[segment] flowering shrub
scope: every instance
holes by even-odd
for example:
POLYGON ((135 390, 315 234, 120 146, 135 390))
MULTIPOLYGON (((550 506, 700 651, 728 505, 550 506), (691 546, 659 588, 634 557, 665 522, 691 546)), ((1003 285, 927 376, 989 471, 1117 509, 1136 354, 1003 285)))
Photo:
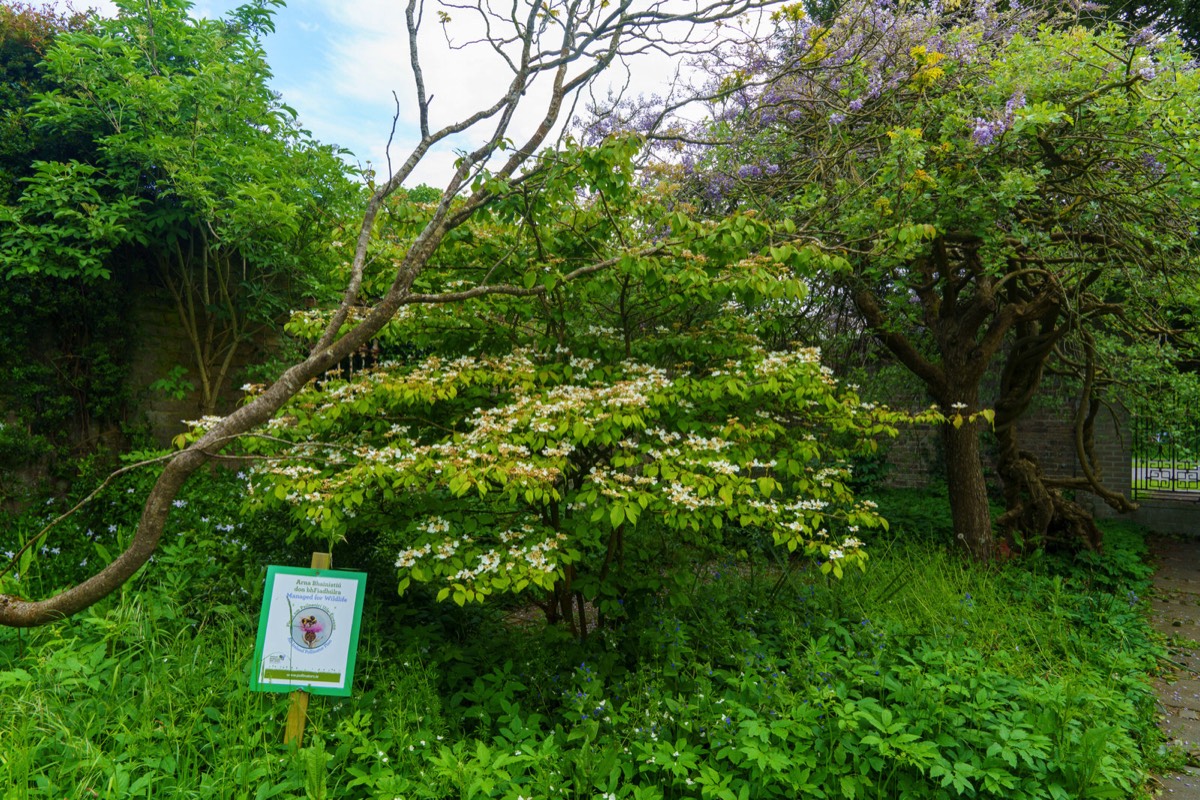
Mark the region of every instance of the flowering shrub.
POLYGON ((461 604, 494 594, 536 588, 559 598, 555 608, 569 612, 572 586, 594 585, 623 566, 625 541, 643 530, 666 531, 681 545, 705 545, 727 527, 768 530, 776 545, 820 560, 822 571, 841 577, 846 566, 866 562, 858 530, 886 525, 871 503, 857 500, 847 485, 849 455, 869 451, 906 416, 862 401, 853 390, 838 385, 812 349, 777 354, 751 347, 709 371, 669 370, 629 360, 609 364, 564 352, 521 351, 504 357, 431 357, 411 366, 384 364, 348 382, 333 382, 306 390, 269 428, 273 436, 291 443, 251 473, 248 495, 253 506, 286 505, 313 535, 333 540, 382 529, 392 529, 402 592, 413 581, 435 583, 441 596, 461 604))
MULTIPOLYGON (((905 417, 861 401, 855 390, 838 385, 813 348, 771 353, 756 334, 763 306, 796 304, 805 294, 804 274, 839 257, 808 246, 747 212, 704 221, 652 184, 638 182, 632 164, 641 142, 614 136, 595 148, 569 145, 545 158, 542 170, 518 187, 496 186, 498 200, 461 229, 417 287, 420 299, 392 317, 374 346, 393 357, 345 380, 328 379, 301 392, 265 429, 270 438, 255 445, 266 461, 252 472, 248 495, 251 507, 287 507, 310 535, 334 543, 352 536, 390 549, 402 592, 414 582, 434 584, 440 597, 462 604, 502 592, 530 591, 551 618, 584 619, 585 600, 598 604, 602 614, 619 614, 626 589, 639 569, 648 589, 669 566, 661 559, 680 548, 707 548, 727 537, 764 534, 787 551, 817 559, 835 577, 866 559, 858 532, 885 523, 848 488, 850 456, 869 451, 905 417), (494 294, 459 296, 485 269, 494 294), (445 298, 474 301, 465 310, 445 298)), ((427 221, 429 207, 408 195, 397 200, 373 243, 381 261, 395 256, 427 221)), ((295 315, 288 329, 298 336, 314 336, 327 321, 319 308, 295 315)), ((378 291, 369 273, 363 291, 378 291)))

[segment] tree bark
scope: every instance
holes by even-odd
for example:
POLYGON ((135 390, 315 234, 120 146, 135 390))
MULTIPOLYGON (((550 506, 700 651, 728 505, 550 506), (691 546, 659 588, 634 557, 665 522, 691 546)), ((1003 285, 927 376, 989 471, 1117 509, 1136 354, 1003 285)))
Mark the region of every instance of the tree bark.
POLYGON ((996 433, 999 446, 998 470, 1004 484, 1006 511, 996 523, 1005 541, 1015 552, 1057 545, 1073 550, 1100 550, 1103 537, 1089 510, 1063 494, 1064 489, 1091 490, 1117 511, 1128 511, 1136 508, 1123 495, 1104 488, 1095 460, 1093 443, 1094 421, 1099 405, 1093 396, 1095 365, 1091 337, 1084 332, 1082 337, 1086 351, 1079 405, 1073 421, 1076 456, 1085 476, 1081 479, 1048 477, 1032 452, 1021 449, 1016 423, 1028 410, 1042 382, 1045 364, 1054 345, 1066 332, 1053 328, 1057 313, 1042 326, 1029 328, 1008 354, 1001 380, 1001 396, 996 407, 996 433))
POLYGON ((965 422, 957 429, 951 424, 944 425, 942 433, 947 473, 947 480, 951 513, 955 534, 973 559, 982 562, 989 561, 993 555, 993 535, 985 479, 980 455, 979 434, 976 423, 965 422))

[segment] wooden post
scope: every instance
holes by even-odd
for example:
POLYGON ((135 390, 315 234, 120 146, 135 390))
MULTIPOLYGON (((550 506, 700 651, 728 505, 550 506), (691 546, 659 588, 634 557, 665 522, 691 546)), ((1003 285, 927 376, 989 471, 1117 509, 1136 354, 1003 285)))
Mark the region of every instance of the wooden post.
MULTIPOLYGON (((309 693, 303 690, 297 690, 290 693, 291 700, 287 717, 284 740, 285 745, 294 744, 297 748, 301 747, 309 700, 309 693)), ((311 562, 311 568, 319 570, 324 569, 331 569, 331 554, 313 552, 311 562)))

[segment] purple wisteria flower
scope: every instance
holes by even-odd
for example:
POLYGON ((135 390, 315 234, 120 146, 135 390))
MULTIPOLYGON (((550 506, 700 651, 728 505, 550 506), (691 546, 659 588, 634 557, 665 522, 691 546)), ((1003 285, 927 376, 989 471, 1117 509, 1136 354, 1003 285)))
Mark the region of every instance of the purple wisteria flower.
POLYGON ((713 204, 718 204, 725 198, 734 185, 731 177, 720 173, 716 173, 709 176, 704 192, 706 199, 713 204))
POLYGON ((1159 161, 1153 153, 1147 152, 1142 154, 1141 161, 1144 168, 1152 177, 1157 178, 1162 177, 1166 171, 1166 167, 1163 163, 1159 161))
POLYGON ((1007 123, 1003 120, 988 120, 977 117, 974 121, 974 127, 971 139, 976 146, 983 147, 992 145, 998 137, 1007 130, 1007 123))
POLYGON ((636 98, 617 98, 610 94, 606 101, 588 104, 586 116, 573 119, 574 126, 580 131, 580 138, 586 146, 595 146, 611 135, 628 132, 647 133, 652 132, 662 120, 665 99, 656 94, 648 96, 640 95, 636 98))
POLYGON ((1145 26, 1137 31, 1129 37, 1129 44, 1136 47, 1148 45, 1157 38, 1157 34, 1152 26, 1145 26))
POLYGON ((1003 133, 1009 129, 1015 117, 1015 111, 1026 106, 1026 97, 1023 91, 1018 90, 1006 101, 1004 113, 999 119, 991 120, 977 117, 974 121, 974 127, 972 133, 972 141, 976 146, 983 147, 992 145, 1003 133))
POLYGON ((1023 91, 1017 90, 1006 103, 1005 110, 1005 116, 1007 120, 1011 121, 1014 115, 1016 110, 1025 107, 1026 103, 1026 98, 1023 91))

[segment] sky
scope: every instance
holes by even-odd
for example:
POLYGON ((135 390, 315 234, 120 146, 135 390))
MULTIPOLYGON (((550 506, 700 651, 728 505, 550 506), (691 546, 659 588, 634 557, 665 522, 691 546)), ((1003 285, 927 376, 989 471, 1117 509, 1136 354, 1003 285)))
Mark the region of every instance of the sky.
MULTIPOLYGON (((291 0, 275 14, 276 31, 263 41, 274 76, 273 87, 283 95, 283 101, 296 110, 301 124, 323 143, 336 144, 353 152, 347 160, 364 166, 369 163, 380 175, 387 175, 386 148, 396 108, 395 91, 400 103, 400 115, 391 151, 393 164, 400 164, 418 139, 414 89, 409 71, 403 0, 291 0)), ((427 19, 422 31, 422 57, 427 89, 432 95, 431 126, 435 129, 499 98, 509 75, 496 58, 482 49, 450 50, 437 19, 427 19)), ((406 184, 444 185, 453 171, 456 150, 472 143, 462 139, 433 150, 406 184)), ((637 87, 650 93, 673 72, 673 64, 648 55, 632 66, 637 87)), ((193 16, 218 17, 242 3, 237 0, 194 0, 193 16)), ((92 7, 107 17, 116 13, 110 0, 75 0, 75 6, 92 7)), ((463 20, 454 20, 450 30, 464 31, 463 20)), ((533 121, 523 126, 531 130, 533 121)))
MULTIPOLYGON (((273 87, 283 95, 283 101, 298 112, 300 123, 322 142, 338 145, 354 153, 346 160, 386 172, 386 147, 397 106, 392 91, 400 98, 401 114, 392 151, 393 162, 401 162, 416 140, 414 91, 410 79, 402 3, 395 0, 291 0, 275 14, 276 31, 263 41, 274 76, 273 87)), ((436 40, 430 42, 436 49, 425 68, 434 86, 434 125, 440 110, 443 116, 493 95, 497 81, 481 81, 477 67, 465 58, 457 58, 436 40)), ((443 184, 450 174, 455 157, 453 144, 430 154, 422 168, 409 183, 443 184)), ((192 16, 219 17, 241 4, 238 0, 195 0, 192 16)), ((104 16, 115 16, 115 7, 107 0, 81 0, 75 5, 94 8, 104 16)), ((437 25, 427 25, 440 35, 437 25)))

